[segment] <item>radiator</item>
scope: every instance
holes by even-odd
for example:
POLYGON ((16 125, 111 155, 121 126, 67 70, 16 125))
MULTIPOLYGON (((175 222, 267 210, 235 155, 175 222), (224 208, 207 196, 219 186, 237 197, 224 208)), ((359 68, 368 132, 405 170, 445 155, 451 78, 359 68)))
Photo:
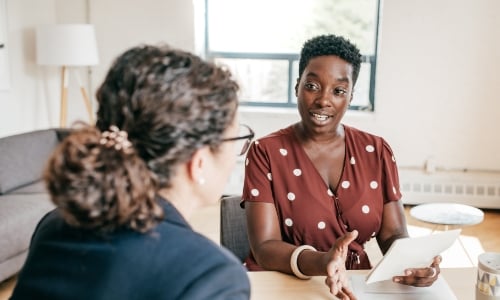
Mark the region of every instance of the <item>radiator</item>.
POLYGON ((406 204, 417 204, 435 202, 449 202, 466 204, 481 208, 496 209, 500 209, 500 174, 493 172, 441 172, 437 171, 432 173, 416 170, 403 170, 400 170, 400 179, 401 191, 403 194, 403 202, 406 204))

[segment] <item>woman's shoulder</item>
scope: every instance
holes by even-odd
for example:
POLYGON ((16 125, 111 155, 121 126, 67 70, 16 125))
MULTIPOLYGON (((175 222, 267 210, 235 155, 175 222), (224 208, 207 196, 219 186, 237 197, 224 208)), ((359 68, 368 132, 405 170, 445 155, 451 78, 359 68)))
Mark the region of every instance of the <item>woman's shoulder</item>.
POLYGON ((343 124, 346 137, 352 139, 360 141, 370 141, 378 143, 386 143, 385 139, 381 136, 367 131, 343 124))
POLYGON ((176 287, 182 295, 177 295, 183 299, 248 299, 250 291, 250 284, 244 267, 234 255, 227 250, 208 238, 190 229, 185 228, 176 230, 180 236, 167 238, 169 241, 164 244, 165 247, 162 256, 163 265, 160 264, 156 265, 157 273, 167 272, 166 277, 173 273, 183 275, 174 279, 169 277, 171 282, 176 280, 176 287), (187 289, 179 288, 183 286, 190 287, 187 289))
POLYGON ((382 137, 373 133, 348 125, 343 124, 343 125, 346 135, 363 136, 364 136, 377 139, 382 138, 382 137))
POLYGON ((294 140, 293 139, 294 133, 293 129, 293 125, 290 125, 290 126, 277 130, 257 139, 256 138, 255 144, 265 146, 277 144, 289 143, 294 140))
POLYGON ((193 260, 197 257, 203 257, 204 263, 238 263, 236 257, 221 247, 214 241, 199 233, 193 230, 189 225, 180 223, 176 220, 170 220, 167 218, 157 226, 153 232, 150 235, 152 239, 158 238, 159 247, 163 247, 175 256, 182 254, 183 257, 188 257, 193 260))
POLYGON ((378 153, 388 152, 392 156, 392 149, 386 139, 379 135, 355 128, 350 126, 344 125, 346 139, 352 147, 360 147, 366 149, 372 149, 378 153))

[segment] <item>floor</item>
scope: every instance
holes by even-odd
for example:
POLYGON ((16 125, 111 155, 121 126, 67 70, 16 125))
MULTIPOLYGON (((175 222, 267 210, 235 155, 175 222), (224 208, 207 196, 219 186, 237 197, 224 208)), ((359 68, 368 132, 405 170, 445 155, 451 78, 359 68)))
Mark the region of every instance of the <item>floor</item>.
MULTIPOLYGON (((460 238, 464 246, 463 247, 457 242, 443 254, 442 267, 465 267, 477 264, 476 260, 478 255, 484 252, 500 252, 500 210, 485 210, 485 217, 483 222, 477 225, 463 228, 460 238)), ((203 233, 214 241, 219 242, 219 208, 217 204, 203 209, 196 213, 190 221, 194 229, 203 233)), ((427 234, 432 231, 433 226, 413 219, 409 214, 409 210, 412 206, 406 206, 405 211, 407 217, 408 229, 411 236, 417 236, 427 234)), ((7 300, 15 284, 15 277, 0 283, 0 300, 7 300)), ((381 256, 380 252, 374 242, 370 242, 367 246, 367 250, 374 264, 381 256)))

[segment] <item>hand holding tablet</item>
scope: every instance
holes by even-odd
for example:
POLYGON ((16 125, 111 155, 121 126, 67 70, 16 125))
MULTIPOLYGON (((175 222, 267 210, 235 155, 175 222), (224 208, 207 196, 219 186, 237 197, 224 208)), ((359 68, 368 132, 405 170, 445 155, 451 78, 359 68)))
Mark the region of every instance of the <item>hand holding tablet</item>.
POLYGON ((372 270, 367 276, 366 281, 367 284, 387 280, 392 280, 393 276, 404 275, 405 270, 411 268, 422 268, 429 267, 434 257, 438 255, 447 249, 453 244, 460 234, 461 230, 457 229, 433 234, 425 236, 410 238, 406 238, 395 240, 387 252, 382 259, 372 270))

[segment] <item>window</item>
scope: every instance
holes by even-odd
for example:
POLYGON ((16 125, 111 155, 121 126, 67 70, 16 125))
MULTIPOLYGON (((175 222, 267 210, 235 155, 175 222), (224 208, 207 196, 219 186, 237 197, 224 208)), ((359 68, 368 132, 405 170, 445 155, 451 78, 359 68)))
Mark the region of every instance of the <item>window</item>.
POLYGON ((254 0, 250 1, 238 0, 205 0, 205 54, 207 58, 228 66, 239 81, 241 88, 241 104, 251 106, 295 107, 296 103, 294 88, 298 74, 298 66, 299 52, 304 42, 314 36, 321 34, 335 34, 347 37, 360 48, 363 58, 360 74, 355 89, 354 97, 350 110, 374 110, 374 98, 379 0, 254 0))

